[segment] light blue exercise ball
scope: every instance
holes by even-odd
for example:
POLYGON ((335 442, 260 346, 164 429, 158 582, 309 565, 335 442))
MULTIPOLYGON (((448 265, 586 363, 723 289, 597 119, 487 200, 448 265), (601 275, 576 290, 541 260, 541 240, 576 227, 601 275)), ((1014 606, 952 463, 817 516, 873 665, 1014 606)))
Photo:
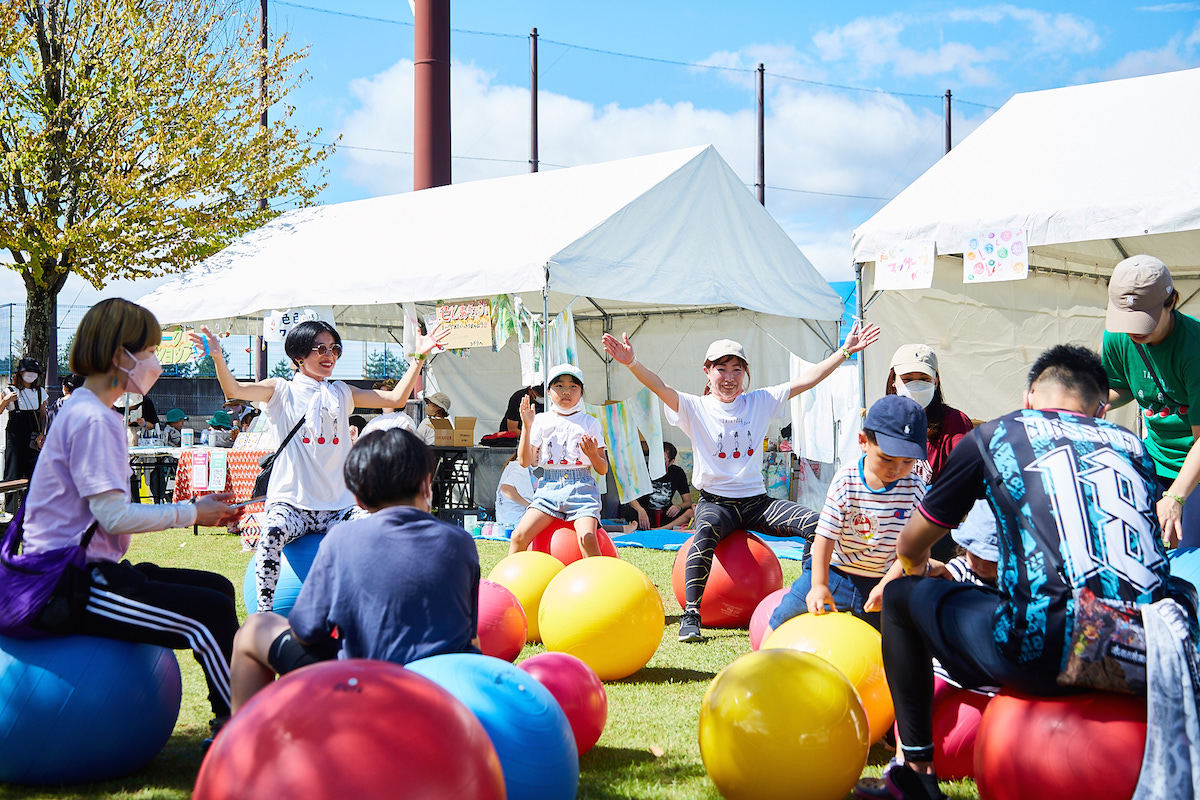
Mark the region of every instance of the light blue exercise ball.
POLYGON ((578 754, 573 732, 563 711, 551 693, 528 673, 501 659, 482 655, 462 653, 434 656, 409 663, 407 667, 442 686, 473 712, 486 730, 499 757, 504 776, 508 800, 568 800, 576 796, 579 776, 578 754))
MULTIPOLYGON (((305 535, 285 545, 282 552, 281 565, 271 611, 287 616, 294 606, 304 581, 307 577, 325 534, 318 533, 305 535)), ((256 576, 257 555, 248 564, 243 583, 243 598, 247 613, 252 614, 258 612, 256 576)))

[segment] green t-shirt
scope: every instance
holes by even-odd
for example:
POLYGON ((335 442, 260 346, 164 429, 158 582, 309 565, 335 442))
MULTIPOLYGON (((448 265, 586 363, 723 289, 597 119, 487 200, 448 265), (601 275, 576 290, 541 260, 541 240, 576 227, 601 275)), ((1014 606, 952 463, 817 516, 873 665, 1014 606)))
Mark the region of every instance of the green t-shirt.
POLYGON ((1200 425, 1200 321, 1176 310, 1174 325, 1168 337, 1158 345, 1143 345, 1142 349, 1150 362, 1165 393, 1160 390, 1128 335, 1104 332, 1101 358, 1112 388, 1130 390, 1141 409, 1154 413, 1143 417, 1148 433, 1145 443, 1160 476, 1175 478, 1194 440, 1190 426, 1200 425), (1167 416, 1160 414, 1165 408, 1167 416), (1188 410, 1181 414, 1181 407, 1188 410))

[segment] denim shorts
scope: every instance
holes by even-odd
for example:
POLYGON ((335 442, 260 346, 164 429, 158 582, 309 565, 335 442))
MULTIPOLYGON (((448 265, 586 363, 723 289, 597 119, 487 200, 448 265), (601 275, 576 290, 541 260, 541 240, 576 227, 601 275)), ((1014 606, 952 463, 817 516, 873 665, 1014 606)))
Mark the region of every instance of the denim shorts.
MULTIPOLYGON (((878 630, 881 623, 879 612, 864 612, 863 607, 872 589, 884 576, 861 576, 841 571, 830 564, 828 585, 838 611, 849 612, 870 624, 878 630)), ((812 586, 811 577, 811 555, 805 555, 802 574, 797 578, 772 615, 769 622, 772 629, 777 628, 789 619, 807 612, 806 597, 812 586)))
POLYGON ((578 469, 546 471, 529 506, 551 516, 570 521, 590 517, 599 519, 601 508, 600 494, 595 480, 590 470, 584 468, 578 469))

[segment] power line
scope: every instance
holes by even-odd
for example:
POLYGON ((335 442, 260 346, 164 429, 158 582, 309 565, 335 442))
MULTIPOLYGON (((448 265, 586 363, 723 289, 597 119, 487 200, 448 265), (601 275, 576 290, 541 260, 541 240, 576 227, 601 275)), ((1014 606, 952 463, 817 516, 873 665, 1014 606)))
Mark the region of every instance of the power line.
MULTIPOLYGON (((330 146, 343 149, 399 155, 411 156, 415 155, 413 151, 352 145, 330 142, 313 142, 321 146, 330 146)), ((519 164, 528 165, 529 161, 525 159, 513 159, 459 155, 451 155, 452 159, 519 164)), ((566 168, 567 165, 557 164, 539 159, 539 164, 559 168, 566 168)))
MULTIPOLYGON (((541 36, 539 40, 543 43, 552 44, 571 49, 646 62, 700 69, 738 73, 750 75, 756 71, 751 68, 725 66, 642 55, 560 41, 541 36)), ((942 95, 895 91, 824 82, 771 72, 766 73, 772 76, 785 80, 844 91, 938 100, 943 99, 942 95)), ((359 20, 397 25, 413 28, 414 22, 365 15, 313 6, 282 0, 274 0, 275 4, 301 10, 359 20)), ((527 38, 527 34, 515 34, 467 29, 452 28, 452 32, 472 35, 523 40, 527 38)), ((997 111, 996 106, 955 98, 958 103, 997 111)))
MULTIPOLYGON (((821 196, 880 201, 889 201, 891 197, 832 192, 768 185, 766 189, 821 196)), ((313 142, 318 145, 352 150, 408 156, 414 156, 413 151, 322 142, 313 142)), ((528 160, 475 156, 451 155, 451 159, 456 159, 499 163, 522 164, 527 164, 528 160)), ((568 165, 557 164, 539 159, 539 164, 559 168, 568 168, 568 165)), ((744 184, 752 188, 753 184, 744 184)))
MULTIPOLYGON (((893 198, 887 197, 831 192, 767 185, 765 189, 814 195, 866 200, 887 201, 893 198)), ((753 184, 746 184, 749 188, 753 184)))

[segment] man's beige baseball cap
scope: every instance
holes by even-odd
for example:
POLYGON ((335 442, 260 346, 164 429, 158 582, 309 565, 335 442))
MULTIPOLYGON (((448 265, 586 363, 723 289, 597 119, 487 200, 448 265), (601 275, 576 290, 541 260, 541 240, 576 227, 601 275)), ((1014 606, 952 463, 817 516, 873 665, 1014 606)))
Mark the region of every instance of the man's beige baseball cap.
POLYGON ((1149 255, 1134 255, 1120 262, 1114 269, 1108 288, 1108 301, 1106 317, 1106 330, 1110 332, 1140 335, 1147 335, 1154 331, 1162 315, 1165 305, 1174 291, 1173 281, 1167 267, 1161 260, 1149 255))

